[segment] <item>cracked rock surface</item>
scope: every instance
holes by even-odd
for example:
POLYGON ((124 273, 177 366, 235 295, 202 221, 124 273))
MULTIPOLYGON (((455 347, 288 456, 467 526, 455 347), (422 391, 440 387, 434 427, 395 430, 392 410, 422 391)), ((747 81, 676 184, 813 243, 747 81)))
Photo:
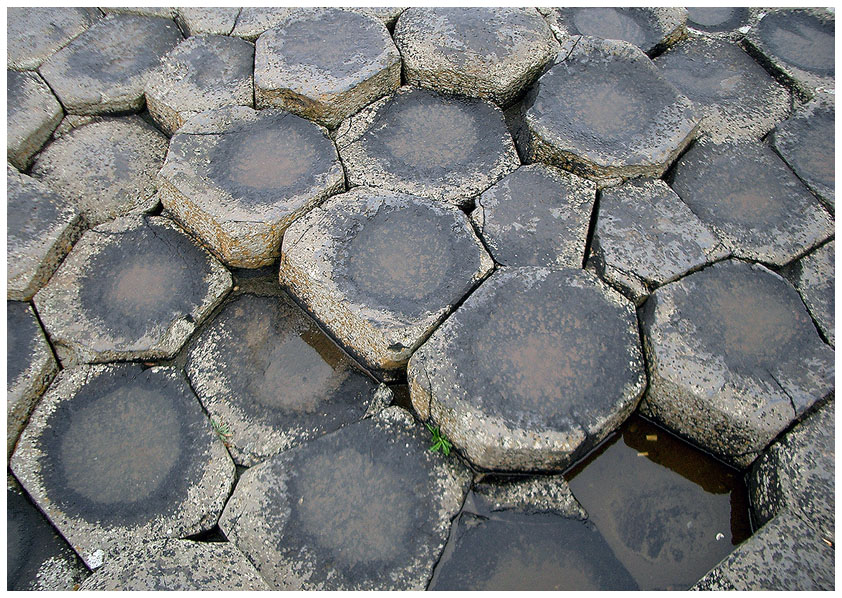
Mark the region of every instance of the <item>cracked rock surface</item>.
POLYGON ((7 159, 18 169, 25 170, 29 165, 33 156, 40 150, 61 121, 64 113, 61 106, 46 83, 37 73, 7 70, 7 159))
POLYGON ((830 242, 783 269, 781 272, 797 289, 809 311, 824 336, 833 347, 835 343, 835 240, 830 242))
POLYGON ((96 8, 48 7, 29 6, 7 8, 7 69, 32 70, 36 69, 49 57, 87 29, 101 18, 101 13, 96 8))
POLYGON ((186 35, 190 36, 207 34, 214 35, 227 35, 231 34, 241 9, 229 7, 178 7, 175 19, 186 35))

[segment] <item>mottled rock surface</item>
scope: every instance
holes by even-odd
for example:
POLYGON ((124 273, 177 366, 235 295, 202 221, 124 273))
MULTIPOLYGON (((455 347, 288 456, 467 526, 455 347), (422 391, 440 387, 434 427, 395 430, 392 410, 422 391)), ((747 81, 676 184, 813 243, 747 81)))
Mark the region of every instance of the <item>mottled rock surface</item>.
POLYGON ((7 8, 7 68, 21 70, 36 69, 49 57, 101 18, 101 13, 96 8, 48 7, 21 7, 7 8))
POLYGON ((693 33, 716 38, 737 40, 743 37, 751 25, 755 24, 758 17, 756 9, 744 7, 725 7, 700 6, 687 8, 687 27, 693 33))
POLYGON ((140 7, 130 7, 121 6, 117 7, 104 7, 101 9, 106 15, 113 14, 124 14, 150 17, 173 18, 178 9, 174 7, 152 7, 148 6, 140 7))
POLYGON ((231 34, 241 9, 233 7, 178 7, 175 19, 186 35, 190 36, 206 34, 217 35, 227 35, 231 34))
POLYGON ((39 151, 62 119, 63 109, 43 79, 36 73, 7 70, 7 160, 22 171, 28 167, 34 154, 39 151))
POLYGON ((831 345, 835 345, 835 241, 831 241, 825 245, 817 249, 781 271, 782 275, 792 282, 798 291, 821 332, 831 345))
POLYGON ((254 42, 263 32, 274 27, 295 14, 297 9, 289 7, 243 7, 240 11, 233 29, 230 35, 239 37, 254 42))
POLYGON ((390 32, 394 29, 396 22, 401 14, 406 10, 406 7, 396 7, 379 6, 375 7, 350 7, 345 9, 363 14, 379 19, 387 28, 390 32))

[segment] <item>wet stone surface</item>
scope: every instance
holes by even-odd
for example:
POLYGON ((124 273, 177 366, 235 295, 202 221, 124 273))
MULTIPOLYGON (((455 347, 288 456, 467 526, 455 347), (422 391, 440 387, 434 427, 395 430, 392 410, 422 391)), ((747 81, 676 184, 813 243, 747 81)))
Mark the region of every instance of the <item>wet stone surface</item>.
POLYGON ((44 80, 36 73, 7 70, 7 158, 15 167, 24 170, 28 167, 34 154, 39 151, 62 119, 63 109, 44 80))
POLYGON ((821 332, 831 345, 835 345, 835 320, 834 316, 835 308, 835 241, 831 241, 781 271, 782 275, 792 282, 798 291, 821 332))
POLYGON ((97 8, 45 7, 30 7, 7 8, 7 68, 21 70, 36 69, 45 60, 93 24, 102 16, 97 8))
POLYGON ((227 427, 229 449, 238 464, 251 466, 278 452, 334 430, 345 424, 362 419, 378 388, 376 383, 359 369, 293 302, 283 295, 261 296, 248 294, 233 299, 192 344, 188 356, 186 371, 193 387, 212 419, 227 427))
POLYGON ((222 299, 231 287, 231 275, 213 257, 201 249, 170 220, 159 217, 133 216, 120 219, 88 231, 76 245, 47 285, 35 297, 35 304, 63 365, 133 359, 168 359, 177 352, 195 328, 222 299))
POLYGON ((284 109, 331 128, 373 101, 397 89, 400 84, 401 58, 385 26, 376 18, 344 10, 330 9, 301 9, 293 12, 257 38, 254 71, 256 104, 258 108, 275 107, 284 109))
POLYGON ((432 420, 472 464, 482 469, 528 471, 562 469, 583 455, 613 430, 634 410, 646 384, 633 305, 590 273, 579 270, 525 267, 499 270, 480 286, 409 360, 408 376, 413 406, 423 420, 432 420))
POLYGON ((747 142, 735 142, 719 144, 698 142, 679 160, 672 175, 671 186, 702 222, 711 227, 724 244, 735 256, 778 266, 784 265, 819 244, 833 234, 834 226, 831 218, 815 198, 779 157, 768 146, 747 142))
POLYGON ((639 306, 648 296, 652 289, 712 262, 727 256, 728 252, 709 228, 700 221, 671 189, 662 180, 642 179, 627 182, 619 186, 603 189, 600 198, 599 213, 594 232, 588 264, 606 281, 620 289, 639 306))
POLYGON ((752 22, 752 9, 745 7, 687 7, 687 27, 695 33, 701 33, 709 36, 735 39, 743 36, 744 32, 740 31, 752 22))
POLYGON ((462 297, 489 273, 494 263, 485 251, 464 214, 454 207, 430 202, 422 198, 365 187, 357 187, 346 193, 332 198, 293 224, 285 237, 280 268, 280 281, 350 352, 377 374, 386 378, 393 376, 405 365, 411 354, 462 297))
POLYGON ((142 369, 140 365, 121 365, 80 367, 62 371, 32 415, 13 456, 10 467, 33 500, 92 569, 97 567, 126 545, 143 538, 182 537, 212 528, 234 483, 234 466, 182 374, 169 368, 142 369))
POLYGON ((669 165, 695 136, 700 115, 690 100, 679 94, 642 52, 625 42, 582 38, 568 57, 545 73, 533 89, 525 116, 530 135, 530 158, 556 165, 591 179, 661 175, 669 165))
POLYGON ((396 26, 394 36, 404 62, 404 71, 407 83, 441 92, 485 98, 501 106, 510 105, 556 56, 559 46, 548 26, 536 9, 507 7, 442 8, 412 7, 403 13, 396 26))
POLYGON ((133 212, 149 211, 156 206, 157 200, 153 195, 155 191, 155 174, 163 163, 167 150, 167 138, 137 115, 125 118, 103 118, 73 129, 49 145, 37 158, 32 168, 32 175, 75 204, 89 226, 96 226, 111 219, 133 212))
POLYGON ((350 185, 367 185, 416 195, 450 203, 463 204, 518 167, 519 161, 501 111, 484 100, 440 95, 434 92, 406 86, 401 88, 394 94, 372 104, 340 125, 336 139, 350 185))
POLYGON ((204 34, 219 35, 230 35, 241 9, 232 7, 179 7, 175 18, 185 35, 191 36, 204 34))
POLYGON ((78 114, 99 114, 141 110, 144 102, 144 87, 149 73, 159 64, 160 58, 183 39, 174 21, 168 19, 126 15, 114 15, 101 20, 45 62, 39 70, 68 112, 78 114))
POLYGON ((145 88, 145 97, 150 114, 158 126, 170 136, 189 118, 198 112, 234 105, 253 106, 253 79, 254 45, 240 39, 216 35, 193 36, 182 42, 162 58, 160 66, 150 76, 145 88))
POLYGON ((343 169, 334 145, 323 128, 297 116, 278 110, 256 111, 246 107, 230 107, 199 114, 186 123, 172 139, 166 161, 158 176, 158 183, 163 204, 190 231, 205 242, 230 266, 256 268, 273 263, 278 257, 283 233, 292 221, 331 195, 344 189, 343 169))
POLYGON ((256 565, 262 576, 276 589, 301 590, 424 590, 446 541, 451 519, 457 514, 471 482, 470 472, 453 457, 447 458, 429 451, 429 435, 406 411, 396 407, 385 410, 375 418, 356 423, 281 454, 243 474, 220 520, 220 528, 256 565))
POLYGON ((641 311, 641 324, 649 369, 649 389, 641 407, 642 413, 652 417, 730 463, 745 468, 782 430, 833 389, 834 353, 820 338, 797 292, 784 279, 760 266, 733 260, 718 263, 655 291, 641 311))
POLYGON ((591 182, 566 172, 544 165, 535 164, 520 167, 484 192, 477 200, 475 209, 471 214, 471 218, 497 263, 510 266, 541 266, 580 267, 583 260, 590 219, 596 194, 596 186, 591 182))
POLYGON ((665 78, 683 94, 692 100, 705 116, 699 129, 715 141, 734 139, 758 140, 789 115, 791 100, 789 91, 775 80, 745 52, 735 45, 724 40, 696 37, 680 43, 655 60, 665 78))

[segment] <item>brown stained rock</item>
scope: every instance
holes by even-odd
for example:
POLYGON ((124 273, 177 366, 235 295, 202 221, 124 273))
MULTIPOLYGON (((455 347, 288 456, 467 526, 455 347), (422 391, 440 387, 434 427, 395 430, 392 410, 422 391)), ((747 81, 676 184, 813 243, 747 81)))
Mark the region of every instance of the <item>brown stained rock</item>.
POLYGON ((400 84, 401 57, 385 26, 375 18, 353 12, 332 8, 297 10, 260 35, 255 44, 254 78, 256 108, 274 107, 286 110, 333 129, 343 120, 373 101, 397 89, 400 84))
POLYGON ((21 170, 27 169, 34 154, 39 151, 62 119, 63 109, 48 86, 37 73, 7 70, 7 159, 16 167, 21 170))
POLYGON ((91 7, 82 8, 60 7, 43 7, 30 6, 7 8, 7 68, 19 70, 37 69, 44 61, 100 19, 102 15, 98 9, 91 7))
POLYGON ((835 345, 835 241, 831 241, 783 269, 780 273, 792 283, 798 291, 821 332, 831 345, 835 345))
POLYGON ((198 114, 186 123, 172 139, 166 161, 157 178, 163 204, 186 228, 212 248, 227 264, 235 267, 256 268, 273 263, 279 256, 283 233, 293 221, 328 197, 344 189, 343 170, 335 146, 323 128, 297 116, 278 110, 256 111, 246 107, 230 107, 198 114))
POLYGON ((233 7, 178 7, 174 18, 186 35, 191 36, 207 34, 212 35, 230 35, 234 27, 241 9, 233 7))

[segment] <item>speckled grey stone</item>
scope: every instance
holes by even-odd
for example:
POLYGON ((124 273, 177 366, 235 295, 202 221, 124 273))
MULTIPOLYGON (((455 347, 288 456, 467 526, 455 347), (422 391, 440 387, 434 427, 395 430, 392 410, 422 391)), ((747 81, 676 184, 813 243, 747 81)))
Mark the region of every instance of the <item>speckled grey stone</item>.
POLYGON ((390 31, 392 31, 399 17, 406 9, 406 7, 349 7, 345 9, 352 12, 356 12, 379 19, 390 31))
POLYGON ((733 142, 725 143, 699 142, 681 157, 674 169, 670 185, 701 221, 710 226, 728 249, 736 256, 778 266, 784 265, 819 244, 833 234, 833 221, 815 198, 779 157, 768 146, 750 142, 733 142))
POLYGON ((601 190, 599 213, 594 232, 588 265, 593 267, 600 277, 621 290, 639 306, 654 288, 671 281, 710 262, 725 258, 729 253, 709 228, 700 221, 671 189, 662 180, 640 179, 601 190))
POLYGON ((695 136, 700 115, 690 100, 679 93, 641 51, 627 42, 582 38, 567 58, 545 73, 532 90, 526 121, 530 134, 530 159, 556 165, 592 179, 644 176, 660 176, 695 136))
POLYGON ((186 35, 190 36, 206 34, 217 35, 230 35, 233 29, 241 8, 229 7, 178 7, 176 14, 176 21, 186 35))
POLYGON ((463 510, 486 516, 495 512, 510 510, 517 510, 532 513, 554 513, 565 517, 585 520, 589 516, 572 494, 569 485, 561 475, 510 478, 476 483, 467 498, 463 510))
POLYGON ((285 295, 259 296, 247 294, 236 298, 226 306, 191 344, 187 358, 186 371, 193 388, 213 420, 227 427, 229 450, 237 464, 251 466, 279 452, 335 430, 343 425, 363 418, 378 388, 377 383, 363 372, 285 295))
POLYGON ((757 23, 764 13, 762 9, 747 7, 727 7, 699 6, 687 8, 687 28, 693 34, 708 37, 736 41, 740 39, 757 23))
POLYGON ((91 576, 79 589, 83 591, 144 591, 148 590, 187 591, 218 591, 269 590, 268 586, 245 556, 230 542, 200 542, 172 539, 140 541, 106 563, 91 576))
POLYGON ((17 440, 28 419, 30 413, 56 374, 57 364, 39 323, 30 305, 23 302, 7 302, 7 337, 6 341, 7 357, 7 456, 10 456, 17 440))
POLYGON ((240 37, 253 42, 265 31, 274 27, 288 18, 293 16, 302 9, 289 7, 243 7, 240 11, 235 25, 231 33, 232 36, 240 37))
POLYGON ((737 589, 725 576, 722 570, 718 567, 711 570, 689 589, 691 591, 734 591, 737 589))
POLYGON ((35 295, 35 305, 63 365, 121 360, 169 359, 177 352, 196 327, 219 303, 231 287, 231 274, 205 250, 200 248, 170 220, 162 217, 129 216, 95 228, 84 234, 47 285, 35 295))
POLYGON ((111 14, 124 14, 151 17, 172 18, 175 16, 177 9, 173 7, 128 7, 121 6, 117 7, 103 7, 102 10, 106 15, 111 14))
POLYGON ((683 94, 692 100, 705 116, 700 125, 700 130, 716 141, 735 139, 758 140, 789 115, 791 102, 790 92, 777 82, 756 62, 737 46, 724 40, 695 37, 676 45, 655 60, 665 78, 683 94))
POLYGON ((752 28, 744 39, 745 47, 769 70, 788 82, 804 97, 810 98, 818 91, 834 89, 835 57, 834 53, 835 29, 834 13, 825 9, 807 8, 803 9, 779 9, 770 11, 752 28))
POLYGON ((37 73, 7 70, 7 159, 19 169, 24 170, 28 167, 34 154, 39 151, 62 119, 63 109, 48 86, 37 73))
POLYGON ((79 213, 68 201, 54 193, 49 187, 7 165, 7 299, 27 301, 46 283, 82 231, 83 223, 79 213))
POLYGON ((101 20, 43 63, 39 71, 56 94, 67 112, 81 114, 98 114, 141 110, 144 102, 143 92, 148 75, 158 64, 162 56, 183 40, 175 22, 169 19, 128 15, 114 15, 101 20))
POLYGON ((480 99, 440 95, 432 91, 405 86, 392 95, 377 101, 342 123, 337 131, 336 140, 350 185, 367 185, 420 196, 451 203, 464 204, 520 165, 501 111, 493 105, 480 99))
POLYGON ((454 207, 403 194, 365 187, 357 187, 346 193, 332 198, 294 223, 285 235, 280 268, 280 281, 348 351, 380 376, 391 377, 404 367, 412 353, 470 290, 491 271, 493 263, 477 238, 466 216, 454 207))
POLYGON ((254 98, 253 78, 254 48, 252 44, 240 39, 217 35, 195 35, 183 41, 161 59, 160 65, 149 77, 145 89, 145 96, 149 113, 157 125, 170 136, 189 118, 199 112, 234 105, 253 106, 254 98))
POLYGON ((254 81, 256 106, 260 108, 273 107, 281 108, 331 128, 373 101, 397 89, 401 81, 401 57, 385 26, 375 18, 341 9, 302 9, 291 14, 258 38, 255 45, 254 81))
POLYGON ((510 266, 542 266, 581 267, 583 260, 590 219, 596 194, 596 187, 592 182, 549 166, 535 164, 520 167, 484 192, 477 200, 471 218, 497 263, 510 266))
POLYGON ((172 139, 166 161, 158 176, 161 199, 165 207, 190 231, 205 242, 228 264, 235 267, 256 268, 273 263, 279 255, 282 235, 291 222, 329 196, 345 189, 343 171, 335 146, 323 128, 297 116, 278 110, 256 111, 246 107, 228 107, 202 113, 189 120, 172 139))
POLYGON ((634 307, 631 303, 592 274, 580 269, 502 268, 483 283, 410 359, 407 373, 413 407, 422 419, 436 424, 471 463, 482 469, 520 471, 562 469, 583 455, 616 428, 634 410, 646 384, 634 307))
POLYGON ((96 8, 48 7, 27 6, 7 8, 7 68, 21 70, 36 69, 45 60, 101 18, 101 14, 96 8))
POLYGON ((262 576, 277 590, 424 590, 446 541, 451 519, 457 514, 470 484, 470 472, 453 457, 446 458, 429 450, 429 434, 404 410, 392 406, 377 417, 351 425, 299 447, 287 451, 244 473, 220 520, 221 530, 255 563, 262 576))
POLYGON ((213 528, 233 485, 235 467, 181 372, 170 368, 145 369, 135 364, 88 366, 63 370, 33 413, 12 458, 11 469, 31 497, 92 570, 120 549, 142 538, 178 538, 213 528))
POLYGON ((834 351, 822 342, 797 292, 782 278, 763 267, 727 259, 656 290, 641 310, 641 324, 649 369, 649 390, 641 405, 641 411, 723 459, 744 468, 781 432, 833 388, 834 370, 834 351))
POLYGON ((547 24, 534 8, 497 7, 450 8, 411 7, 402 14, 395 28, 394 37, 403 60, 406 83, 442 92, 484 98, 503 106, 511 104, 557 55, 559 46, 547 24))
POLYGON ((835 320, 834 316, 835 308, 835 241, 830 241, 786 268, 780 272, 795 286, 822 333, 831 345, 835 345, 835 320))

